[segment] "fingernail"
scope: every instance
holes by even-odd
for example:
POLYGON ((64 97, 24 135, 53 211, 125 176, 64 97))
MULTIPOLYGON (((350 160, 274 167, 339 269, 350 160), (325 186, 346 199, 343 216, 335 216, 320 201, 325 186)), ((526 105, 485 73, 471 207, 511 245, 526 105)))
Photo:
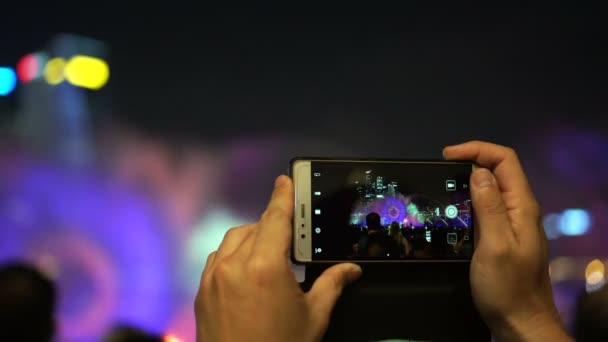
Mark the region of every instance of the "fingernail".
POLYGON ((472 180, 474 184, 477 188, 484 188, 490 186, 494 183, 494 176, 488 169, 482 168, 480 168, 475 170, 472 177, 473 178, 472 180))
POLYGON ((445 160, 446 157, 446 150, 450 147, 444 147, 442 151, 442 155, 445 160))
POLYGON ((286 179, 285 180, 286 176, 282 175, 280 175, 280 176, 276 178, 275 183, 275 188, 277 188, 281 186, 285 183, 286 179))
POLYGON ((452 148, 459 146, 457 145, 449 145, 451 146, 447 146, 443 148, 442 153, 443 157, 446 158, 446 153, 449 151, 447 150, 454 149, 452 148))
POLYGON ((361 276, 362 272, 362 270, 360 266, 352 263, 351 268, 349 271, 349 282, 352 282, 356 280, 361 276))

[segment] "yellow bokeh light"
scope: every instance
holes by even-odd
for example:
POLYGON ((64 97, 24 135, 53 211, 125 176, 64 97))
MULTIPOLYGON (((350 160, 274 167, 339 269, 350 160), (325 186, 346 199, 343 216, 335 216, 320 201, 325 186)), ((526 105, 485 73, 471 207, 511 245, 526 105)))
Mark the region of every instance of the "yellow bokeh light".
POLYGON ((603 263, 600 260, 596 259, 590 262, 587 266, 585 270, 585 276, 587 283, 591 284, 595 284, 599 283, 603 280, 605 276, 605 268, 603 263))
POLYGON ((80 55, 76 55, 69 60, 65 68, 64 75, 68 82, 76 86, 94 90, 102 88, 108 81, 110 72, 108 64, 104 61, 95 57, 80 55))
POLYGON ((58 57, 49 60, 46 64, 44 70, 44 77, 47 83, 51 85, 58 85, 64 81, 64 71, 66 63, 65 59, 58 57))
POLYGON ((163 342, 182 342, 181 339, 178 338, 172 335, 165 335, 163 339, 163 342))

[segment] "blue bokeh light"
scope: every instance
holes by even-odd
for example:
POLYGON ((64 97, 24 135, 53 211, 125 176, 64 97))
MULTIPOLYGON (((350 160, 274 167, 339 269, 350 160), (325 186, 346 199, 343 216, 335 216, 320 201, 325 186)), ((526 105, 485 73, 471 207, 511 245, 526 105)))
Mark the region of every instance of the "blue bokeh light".
POLYGON ((562 212, 559 221, 559 228, 560 232, 564 235, 571 236, 579 236, 585 234, 589 229, 591 225, 591 216, 586 210, 582 209, 567 209, 562 212))
POLYGON ((15 72, 13 69, 6 67, 0 67, 0 96, 4 96, 8 95, 15 89, 17 82, 17 77, 15 72))
POLYGON ((551 240, 557 239, 561 236, 560 225, 561 215, 556 213, 551 213, 546 215, 543 219, 543 224, 547 238, 551 240))

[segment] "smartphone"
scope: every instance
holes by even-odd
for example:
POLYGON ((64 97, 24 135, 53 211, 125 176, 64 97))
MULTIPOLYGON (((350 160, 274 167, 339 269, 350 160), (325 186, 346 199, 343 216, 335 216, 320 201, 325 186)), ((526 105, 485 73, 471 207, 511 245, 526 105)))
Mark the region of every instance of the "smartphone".
POLYGON ((292 259, 297 263, 353 261, 362 262, 471 261, 474 245, 474 231, 473 212, 468 181, 475 165, 465 162, 337 159, 311 158, 296 158, 291 160, 290 171, 295 187, 295 204, 293 227, 292 259))

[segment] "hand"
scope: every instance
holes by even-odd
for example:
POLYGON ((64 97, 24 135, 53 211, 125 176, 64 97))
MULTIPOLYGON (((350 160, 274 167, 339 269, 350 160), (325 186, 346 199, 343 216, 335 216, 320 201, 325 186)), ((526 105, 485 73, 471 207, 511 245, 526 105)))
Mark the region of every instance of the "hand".
POLYGON ((473 297, 477 307, 497 339, 503 341, 570 341, 562 325, 554 304, 548 269, 547 240, 541 223, 539 206, 533 194, 515 153, 512 149, 484 142, 470 142, 460 145, 448 147, 444 150, 444 156, 450 160, 471 160, 479 166, 471 175, 471 193, 476 222, 476 247, 471 264, 470 279, 473 297))
POLYGON ((350 264, 339 264, 328 269, 317 279, 308 293, 303 293, 291 270, 288 258, 292 236, 292 219, 294 204, 294 195, 292 182, 288 177, 282 176, 276 179, 274 192, 266 210, 258 222, 232 229, 227 233, 218 250, 209 255, 195 303, 195 310, 197 326, 197 340, 206 342, 221 341, 316 341, 321 339, 327 327, 332 309, 344 286, 358 278, 362 272, 358 265, 350 264))

